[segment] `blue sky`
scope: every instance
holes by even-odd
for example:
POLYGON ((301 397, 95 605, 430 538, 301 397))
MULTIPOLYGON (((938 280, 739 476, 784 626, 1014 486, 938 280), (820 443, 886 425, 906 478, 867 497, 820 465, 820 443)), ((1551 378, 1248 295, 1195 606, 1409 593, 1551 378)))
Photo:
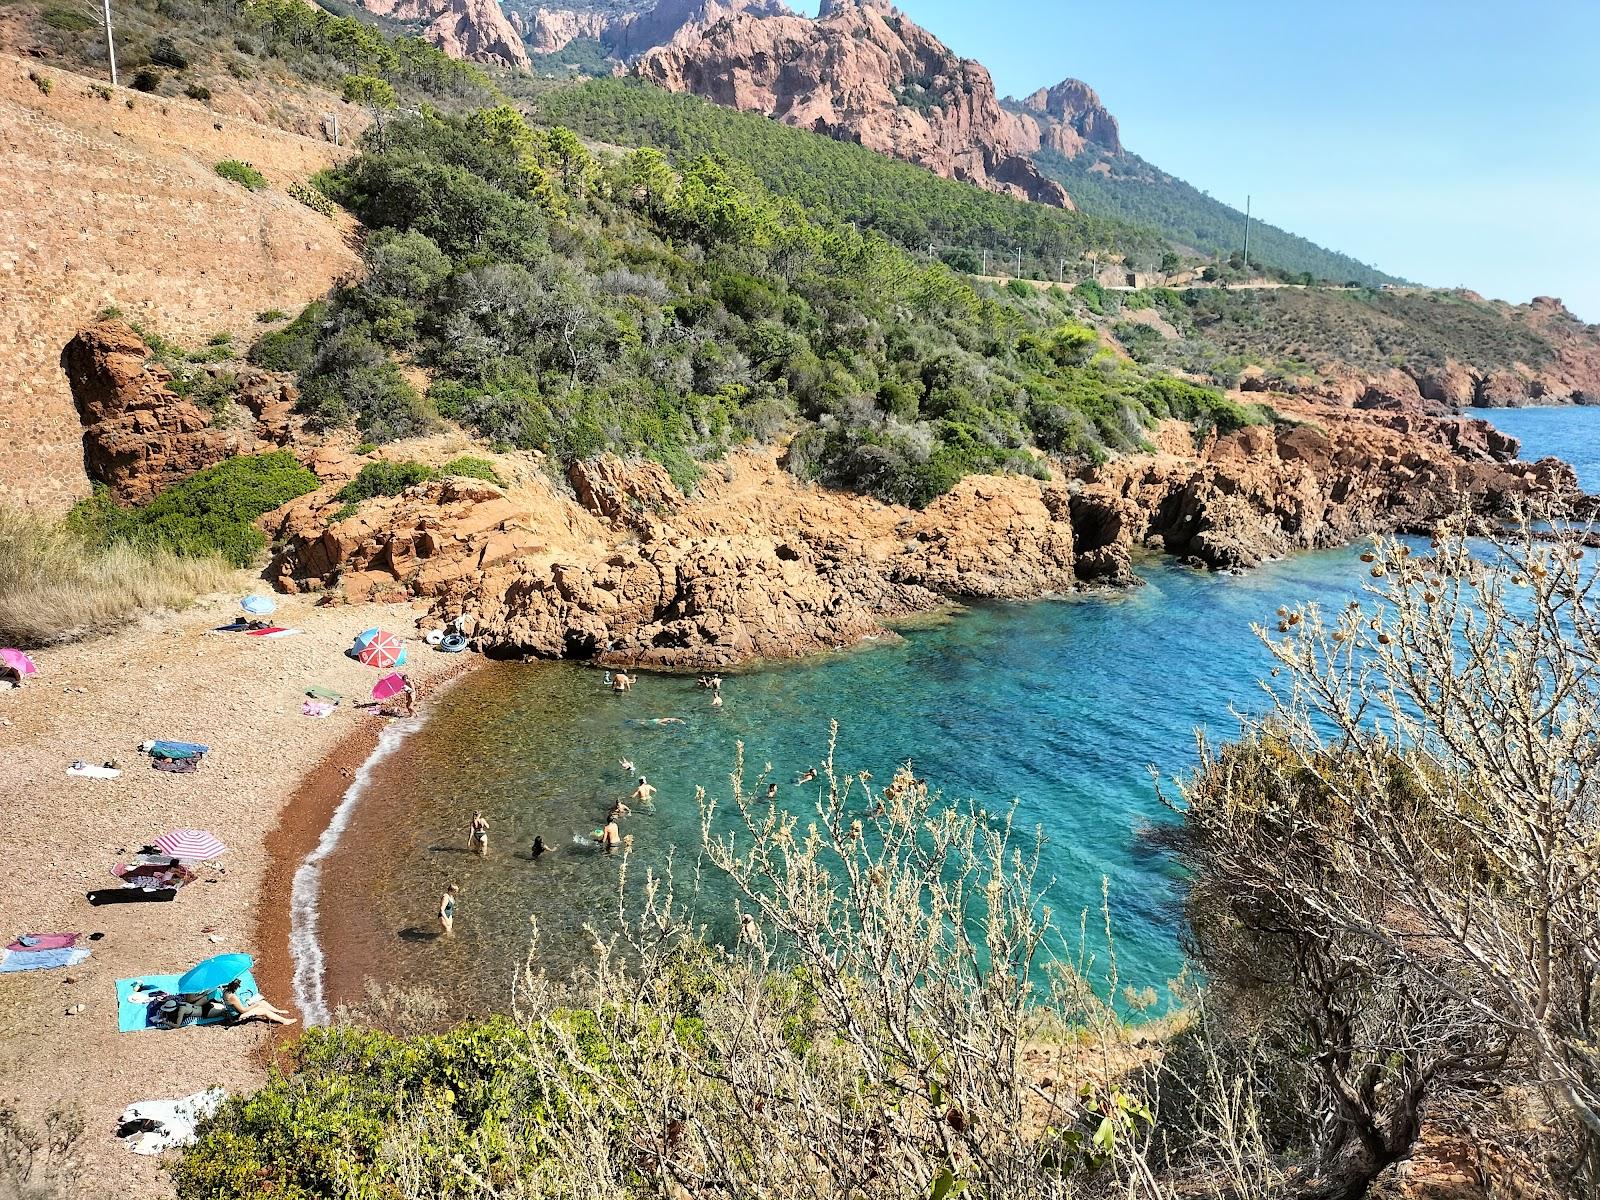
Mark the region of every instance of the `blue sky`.
POLYGON ((1600 0, 1531 0, 1511 5, 1480 0, 1347 0, 1318 4, 1259 0, 900 0, 901 9, 964 55, 988 65, 1002 93, 1019 95, 1070 76, 1089 82, 1120 121, 1125 145, 1158 166, 1241 208, 1248 192, 1261 218, 1418 282, 1466 287, 1521 303, 1538 294, 1560 295, 1585 321, 1600 322, 1600 0))

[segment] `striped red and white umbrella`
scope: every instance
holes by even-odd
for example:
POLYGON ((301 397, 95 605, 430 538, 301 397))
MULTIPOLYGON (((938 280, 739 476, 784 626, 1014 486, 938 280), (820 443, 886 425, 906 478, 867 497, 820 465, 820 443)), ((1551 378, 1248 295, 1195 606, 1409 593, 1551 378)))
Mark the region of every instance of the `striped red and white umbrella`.
POLYGON ((405 661, 405 649, 403 641, 398 635, 380 630, 360 648, 357 656, 359 661, 368 666, 380 669, 391 670, 405 661))
POLYGON ((177 829, 164 834, 154 842, 154 846, 163 854, 173 858, 191 861, 208 861, 225 853, 227 847, 210 832, 192 829, 177 829))

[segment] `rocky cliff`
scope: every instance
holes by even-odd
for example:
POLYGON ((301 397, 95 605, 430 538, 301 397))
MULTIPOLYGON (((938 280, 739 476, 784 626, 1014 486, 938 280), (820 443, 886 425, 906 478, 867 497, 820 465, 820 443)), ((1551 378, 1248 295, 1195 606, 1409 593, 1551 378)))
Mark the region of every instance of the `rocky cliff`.
POLYGON ((508 21, 497 0, 449 0, 448 4, 427 27, 422 35, 452 57, 489 64, 528 70, 531 64, 527 50, 521 37, 508 21))
POLYGON ((1006 101, 1007 109, 1020 115, 1037 133, 1035 147, 1050 149, 1070 159, 1076 157, 1090 143, 1111 155, 1122 154, 1118 123, 1089 85, 1076 79, 1068 79, 1054 87, 1037 91, 1022 101, 1006 101))
POLYGON ((1063 187, 1042 177, 1027 156, 1038 146, 1038 127, 1001 107, 990 74, 979 63, 958 58, 948 47, 881 0, 825 0, 818 18, 741 14, 715 23, 693 40, 650 50, 634 62, 633 73, 668 89, 695 93, 724 105, 752 111, 922 165, 944 176, 1056 206, 1072 206, 1063 187))
POLYGON ((886 621, 968 598, 1030 598, 1090 585, 1131 583, 1133 554, 1150 547, 1214 569, 1239 569, 1297 549, 1326 547, 1379 531, 1422 528, 1465 505, 1483 513, 1501 512, 1518 497, 1564 505, 1577 494, 1571 471, 1559 462, 1515 462, 1516 444, 1478 421, 1318 408, 1281 398, 1296 420, 1196 441, 1188 427, 1172 422, 1158 432, 1158 452, 1126 457, 1070 480, 970 476, 920 513, 804 484, 789 476, 772 450, 737 454, 686 500, 656 464, 603 459, 569 471, 570 496, 529 460, 502 459, 506 487, 461 478, 419 485, 398 497, 372 500, 341 520, 332 493, 360 464, 312 463, 329 485, 268 518, 282 549, 271 571, 285 590, 325 590, 348 600, 426 598, 439 618, 462 616, 479 646, 492 654, 587 658, 665 668, 803 654, 879 635, 886 621))

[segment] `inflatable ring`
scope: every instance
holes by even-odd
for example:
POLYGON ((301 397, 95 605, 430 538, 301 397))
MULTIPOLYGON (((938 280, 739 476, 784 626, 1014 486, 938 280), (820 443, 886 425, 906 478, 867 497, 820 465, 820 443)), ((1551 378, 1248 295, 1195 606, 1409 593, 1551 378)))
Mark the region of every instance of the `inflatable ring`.
POLYGON ((445 632, 441 629, 435 629, 428 632, 425 636, 425 641, 429 646, 436 647, 442 643, 445 637, 445 632))
POLYGON ((467 649, 467 639, 459 633, 451 633, 443 638, 438 647, 441 651, 449 653, 459 653, 467 649))

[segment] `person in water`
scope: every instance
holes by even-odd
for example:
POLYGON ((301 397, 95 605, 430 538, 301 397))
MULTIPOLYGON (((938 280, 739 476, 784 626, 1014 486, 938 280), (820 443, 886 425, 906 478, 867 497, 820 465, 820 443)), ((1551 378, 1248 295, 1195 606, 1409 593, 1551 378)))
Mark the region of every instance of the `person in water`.
POLYGON ((260 996, 246 1003, 239 994, 243 983, 242 978, 237 978, 223 987, 223 1002, 231 1012, 231 1021, 237 1023, 259 1019, 286 1026, 296 1024, 296 1019, 272 1005, 260 996))
POLYGON ((489 852, 489 824, 481 811, 476 811, 471 822, 469 838, 469 848, 477 855, 481 857, 487 857, 489 852))
POLYGON ((619 670, 612 675, 611 686, 614 694, 621 694, 627 691, 632 687, 633 681, 625 672, 619 670))
POLYGON ((630 815, 631 810, 625 802, 619 799, 614 803, 609 812, 609 820, 616 821, 623 817, 630 815))
POLYGON ((807 783, 813 781, 817 778, 818 772, 817 767, 811 767, 802 775, 796 781, 796 785, 807 783))
POLYGON ((601 832, 601 847, 605 853, 611 854, 621 842, 620 832, 617 823, 614 819, 608 821, 601 832))
POLYGON ((453 921, 455 913, 459 888, 457 884, 451 883, 446 889, 441 899, 438 914, 441 934, 447 936, 453 934, 453 921))
POLYGON ((653 803, 653 797, 657 793, 657 789, 647 781, 646 777, 640 775, 638 786, 631 798, 647 805, 653 803))
POLYGON ((769 783, 767 791, 767 800, 777 800, 780 787, 776 781, 769 783))
POLYGON ((541 835, 536 835, 532 846, 531 853, 532 859, 537 860, 547 853, 552 852, 556 848, 546 844, 541 835))
POLYGON ((719 691, 714 691, 712 697, 711 706, 714 708, 722 708, 724 701, 719 691))

